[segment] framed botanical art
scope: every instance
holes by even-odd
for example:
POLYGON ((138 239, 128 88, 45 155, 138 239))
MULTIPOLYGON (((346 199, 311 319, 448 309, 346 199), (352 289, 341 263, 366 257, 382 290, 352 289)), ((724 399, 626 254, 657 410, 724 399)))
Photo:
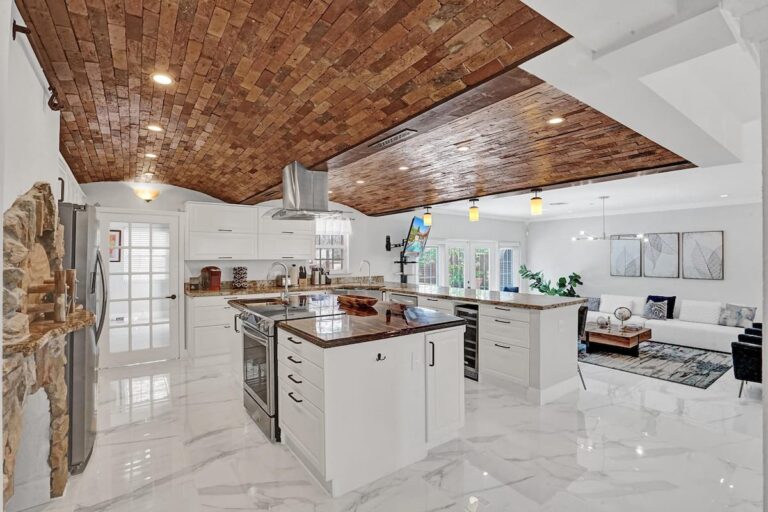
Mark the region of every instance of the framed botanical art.
POLYGON ((642 241, 635 235, 612 235, 610 239, 610 270, 611 276, 628 277, 641 277, 641 248, 642 241))
POLYGON ((724 231, 701 231, 699 232, 683 232, 682 237, 682 259, 683 279, 724 280, 724 231))
POLYGON ((679 233, 649 233, 644 236, 643 241, 643 275, 647 277, 670 278, 678 278, 680 273, 679 268, 680 264, 679 245, 679 233))
POLYGON ((121 250, 122 240, 122 231, 118 229, 119 230, 109 230, 108 244, 109 252, 109 262, 121 262, 122 256, 121 250))

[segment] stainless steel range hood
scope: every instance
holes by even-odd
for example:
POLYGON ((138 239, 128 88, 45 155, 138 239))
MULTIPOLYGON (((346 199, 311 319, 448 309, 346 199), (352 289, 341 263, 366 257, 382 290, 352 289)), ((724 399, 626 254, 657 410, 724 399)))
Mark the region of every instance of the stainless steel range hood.
POLYGON ((328 177, 327 172, 310 170, 304 167, 301 163, 295 161, 283 167, 283 208, 272 214, 272 218, 276 220, 311 220, 319 217, 340 216, 343 212, 328 210, 328 177))

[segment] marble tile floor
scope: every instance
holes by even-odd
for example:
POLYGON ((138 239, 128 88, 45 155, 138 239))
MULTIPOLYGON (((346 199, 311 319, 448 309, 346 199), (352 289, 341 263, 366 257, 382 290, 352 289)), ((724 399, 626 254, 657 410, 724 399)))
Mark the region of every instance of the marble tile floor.
POLYGON ((164 362, 103 371, 99 377, 99 432, 95 451, 85 473, 72 478, 64 497, 36 510, 49 512, 154 511, 396 512, 457 511, 626 512, 667 510, 709 512, 762 510, 762 389, 750 384, 743 399, 737 399, 737 385, 730 371, 706 391, 585 364, 581 364, 588 387, 545 407, 532 406, 500 389, 467 381, 467 422, 460 438, 434 449, 426 459, 336 500, 327 496, 283 446, 270 444, 242 410, 241 395, 225 365, 209 360, 164 362))

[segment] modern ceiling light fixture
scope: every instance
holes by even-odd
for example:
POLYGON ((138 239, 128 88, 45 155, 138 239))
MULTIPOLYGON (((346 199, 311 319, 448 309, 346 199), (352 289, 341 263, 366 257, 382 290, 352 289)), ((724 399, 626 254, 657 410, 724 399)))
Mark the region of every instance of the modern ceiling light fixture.
POLYGON ((160 191, 156 189, 144 188, 135 188, 134 192, 136 196, 148 203, 156 199, 159 195, 160 191))
POLYGON ((158 125, 154 124, 151 124, 147 126, 147 129, 154 132, 162 132, 163 130, 163 128, 158 125))
POLYGON ((431 226, 432 224, 432 214, 430 211, 430 207, 426 207, 426 211, 423 216, 423 222, 425 226, 431 226))
POLYGON ((588 233, 583 230, 581 230, 577 236, 572 237, 572 241, 584 241, 607 240, 608 238, 606 231, 605 201, 611 196, 598 196, 602 203, 602 233, 599 237, 588 233))
POLYGON ((469 222, 478 222, 480 219, 480 212, 477 203, 479 200, 475 198, 470 200, 471 205, 469 209, 469 222))
POLYGON ((533 216, 540 216, 543 211, 543 200, 538 194, 542 192, 542 188, 536 188, 531 190, 533 194, 534 192, 534 197, 531 198, 530 203, 530 214, 533 216))
POLYGON ((547 122, 548 124, 553 125, 557 125, 563 123, 565 119, 562 117, 554 117, 547 120, 547 122))
POLYGON ((156 72, 151 75, 152 80, 157 83, 161 85, 169 85, 173 83, 172 77, 166 73, 156 72))

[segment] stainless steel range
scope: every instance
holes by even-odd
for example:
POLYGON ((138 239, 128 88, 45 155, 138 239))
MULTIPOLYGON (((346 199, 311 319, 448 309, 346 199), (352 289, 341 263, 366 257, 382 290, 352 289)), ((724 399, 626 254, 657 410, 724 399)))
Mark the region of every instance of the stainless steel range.
POLYGON ((345 314, 339 309, 335 295, 292 295, 286 303, 276 299, 264 299, 245 302, 245 309, 237 316, 241 322, 243 338, 244 405, 250 416, 268 437, 273 441, 280 441, 277 413, 277 328, 280 321, 345 314))

